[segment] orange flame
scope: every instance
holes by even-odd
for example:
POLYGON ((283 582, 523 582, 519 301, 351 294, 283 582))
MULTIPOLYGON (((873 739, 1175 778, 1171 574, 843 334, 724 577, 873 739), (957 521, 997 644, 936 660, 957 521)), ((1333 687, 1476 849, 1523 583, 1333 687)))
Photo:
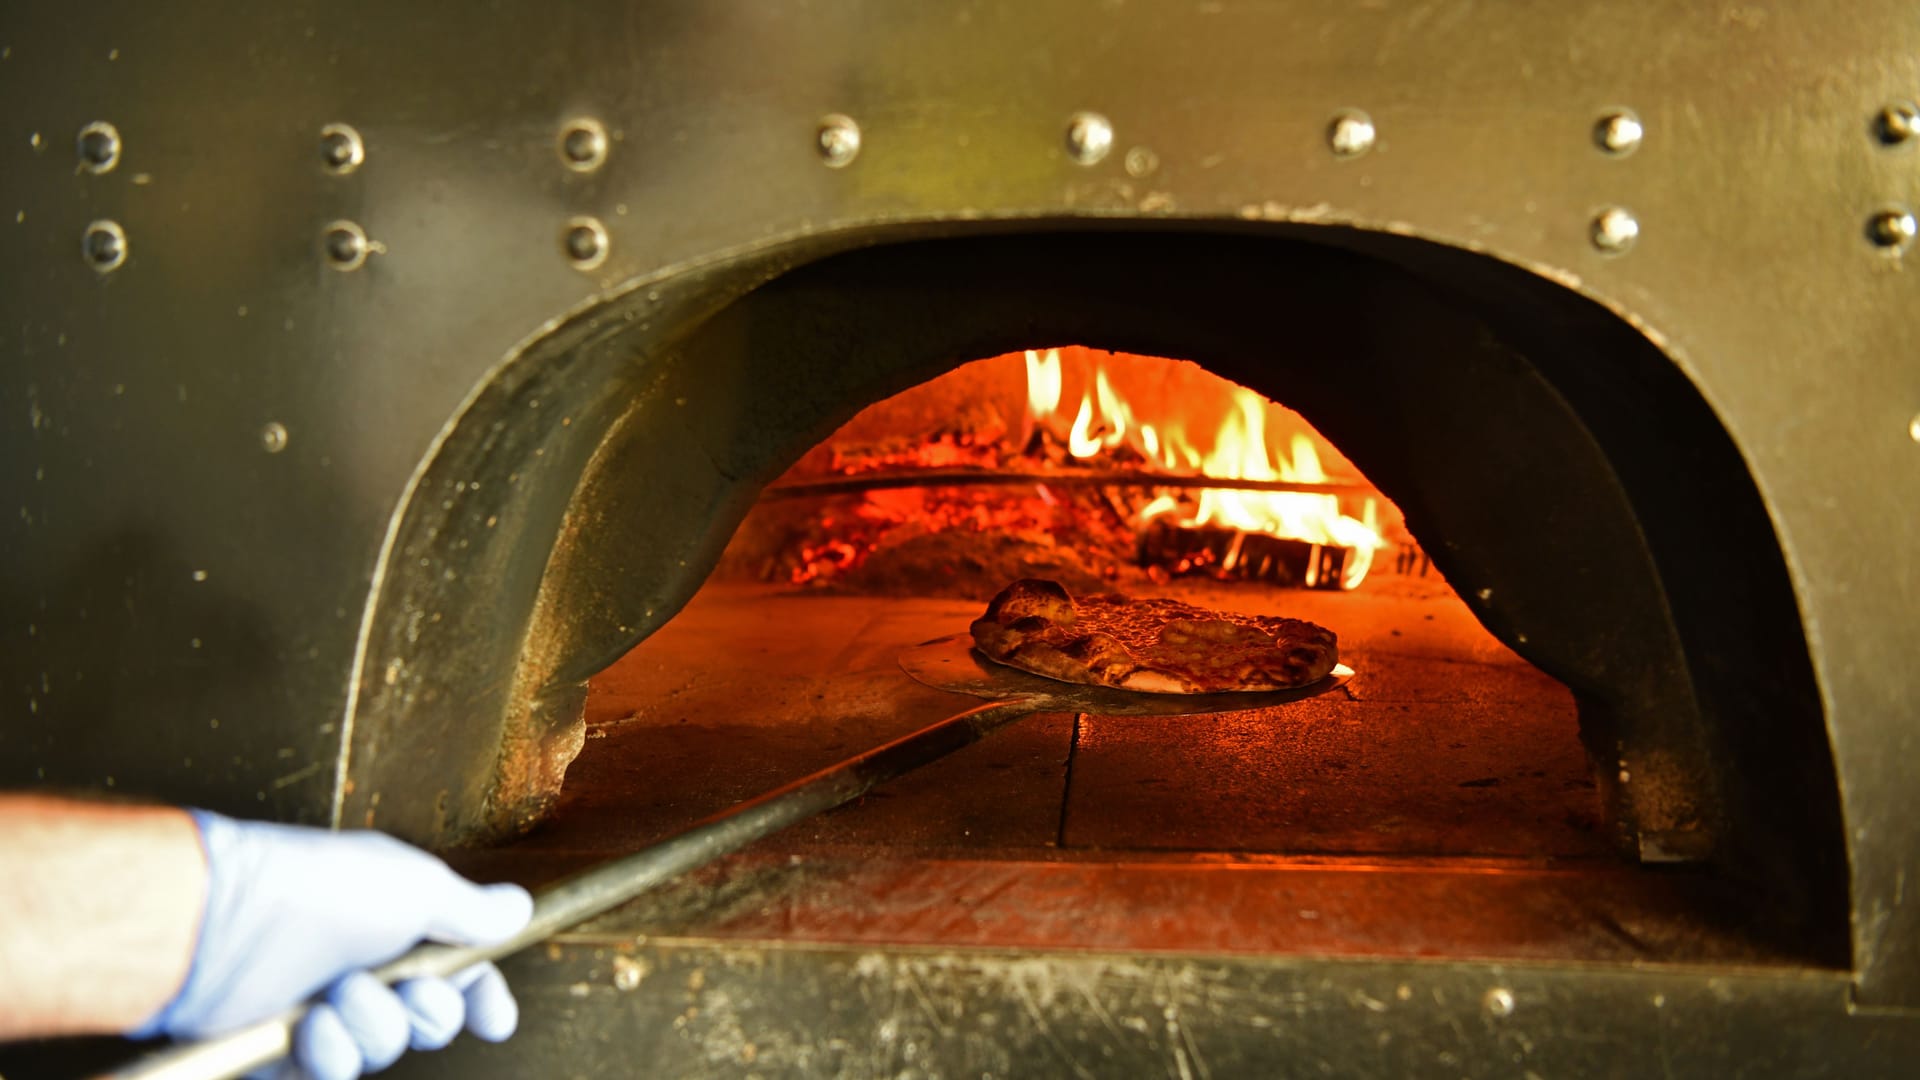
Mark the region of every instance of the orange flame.
POLYGON ((1075 457, 1083 460, 1123 445, 1134 445, 1138 450, 1143 446, 1142 437, 1133 433, 1138 429, 1128 405, 1112 387, 1103 369, 1096 369, 1093 392, 1083 397, 1068 437, 1069 452, 1075 457))
MULTIPOLYGON (((1184 417, 1169 414, 1152 423, 1139 421, 1132 406, 1113 386, 1104 367, 1096 364, 1091 385, 1074 408, 1071 424, 1064 423, 1064 372, 1059 350, 1027 351, 1029 422, 1064 436, 1069 454, 1082 461, 1124 446, 1162 468, 1220 478, 1317 483, 1329 482, 1312 438, 1302 431, 1291 434, 1285 454, 1270 446, 1267 399, 1243 387, 1232 387, 1232 407, 1204 452, 1186 437, 1184 417)), ((1202 488, 1196 506, 1169 493, 1158 496, 1139 513, 1139 524, 1172 514, 1181 526, 1209 525, 1349 549, 1340 585, 1351 590, 1366 576, 1375 550, 1383 546, 1375 499, 1364 499, 1360 519, 1341 512, 1339 495, 1329 492, 1277 492, 1202 488)))
POLYGON ((1063 378, 1059 349, 1049 349, 1043 354, 1028 349, 1025 353, 1028 387, 1029 417, 1035 419, 1048 417, 1057 410, 1063 390, 1063 378))

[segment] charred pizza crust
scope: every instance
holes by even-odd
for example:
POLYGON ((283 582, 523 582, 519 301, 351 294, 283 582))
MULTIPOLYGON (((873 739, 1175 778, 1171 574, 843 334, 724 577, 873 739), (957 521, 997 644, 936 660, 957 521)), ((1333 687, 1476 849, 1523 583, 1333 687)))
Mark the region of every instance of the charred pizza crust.
POLYGON ((1023 578, 1000 592, 970 629, 977 647, 992 660, 1057 680, 1149 692, 1186 694, 1290 689, 1309 685, 1329 675, 1338 660, 1336 636, 1325 628, 1297 619, 1212 611, 1170 599, 1131 599, 1110 593, 1073 599, 1057 581, 1023 578))

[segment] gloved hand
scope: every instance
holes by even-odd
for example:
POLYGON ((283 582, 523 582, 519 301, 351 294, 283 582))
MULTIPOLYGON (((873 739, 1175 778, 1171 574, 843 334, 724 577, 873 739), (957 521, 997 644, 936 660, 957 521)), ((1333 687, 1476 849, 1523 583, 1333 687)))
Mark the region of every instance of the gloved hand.
POLYGON ((346 1080, 387 1067, 407 1048, 434 1049, 446 1045, 464 1027, 490 1042, 507 1038, 517 1025, 517 1007, 497 968, 480 964, 448 980, 418 978, 389 989, 363 970, 393 959, 424 938, 457 945, 483 945, 507 939, 528 923, 531 897, 517 885, 478 886, 460 877, 437 858, 376 831, 348 832, 240 821, 193 809, 208 863, 208 894, 190 972, 174 999, 130 1036, 204 1037, 247 1025, 327 991, 293 1035, 293 1061, 320 1080, 346 1080))

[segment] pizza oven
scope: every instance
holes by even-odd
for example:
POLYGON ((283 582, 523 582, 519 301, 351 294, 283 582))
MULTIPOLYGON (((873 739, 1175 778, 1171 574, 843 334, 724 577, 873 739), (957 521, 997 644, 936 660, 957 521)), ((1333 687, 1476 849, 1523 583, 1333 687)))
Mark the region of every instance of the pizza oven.
MULTIPOLYGON (((1908 275, 1920 46, 1899 11, 1677 13, 1652 4, 1491 13, 1219 2, 1189 10, 962 3, 903 11, 853 0, 806 11, 718 5, 264 13, 162 20, 130 6, 83 28, 38 7, 0 25, 10 244, 6 606, 4 782, 192 802, 237 814, 396 832, 478 876, 546 886, 973 704, 908 676, 901 654, 965 627, 1015 577, 1309 619, 1338 633, 1349 682, 1291 704, 1191 717, 1050 711, 649 893, 512 961, 523 1035, 402 1063, 417 1075, 608 1073, 643 1055, 677 1073, 1247 1074, 1310 1059, 1335 1072, 1889 1071, 1920 1053, 1920 918, 1912 907, 1915 531, 1920 425, 1908 275)), ((90 1062, 120 1049, 62 1043, 21 1061, 90 1062)))

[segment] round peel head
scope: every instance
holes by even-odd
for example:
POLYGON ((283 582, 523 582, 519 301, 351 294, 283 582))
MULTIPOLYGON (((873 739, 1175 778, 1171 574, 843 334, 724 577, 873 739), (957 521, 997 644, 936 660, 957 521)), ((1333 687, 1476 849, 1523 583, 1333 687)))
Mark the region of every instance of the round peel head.
POLYGON ((1036 708, 1110 715, 1179 715, 1235 712, 1281 705, 1326 693, 1345 684, 1355 672, 1341 663, 1328 676, 1307 686, 1285 690, 1198 694, 1168 694, 1141 692, 1058 681, 993 662, 977 651, 969 634, 957 634, 916 645, 901 653, 898 663, 911 677, 929 687, 994 700, 1022 698, 1035 699, 1036 708))

